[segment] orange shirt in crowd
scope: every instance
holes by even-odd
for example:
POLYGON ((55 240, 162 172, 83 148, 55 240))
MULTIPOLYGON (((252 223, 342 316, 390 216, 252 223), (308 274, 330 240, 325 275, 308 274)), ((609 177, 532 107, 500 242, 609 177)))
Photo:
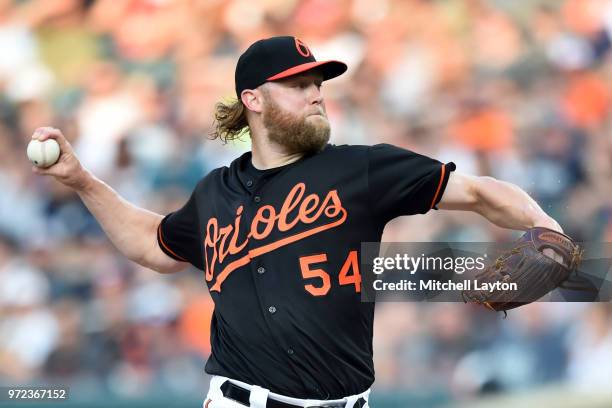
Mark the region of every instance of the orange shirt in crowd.
POLYGON ((589 127, 602 125, 608 114, 610 107, 611 97, 609 88, 604 81, 593 73, 583 72, 571 76, 561 102, 563 111, 569 120, 574 124, 580 127, 589 127))
POLYGON ((567 0, 562 6, 562 16, 566 27, 577 34, 589 37, 593 35, 603 28, 605 11, 608 6, 608 0, 567 0))
POLYGON ((182 340, 193 350, 205 357, 209 356, 211 352, 210 339, 210 331, 211 319, 214 308, 214 304, 211 298, 206 295, 201 295, 188 304, 185 308, 180 319, 179 328, 179 332, 182 340))
POLYGON ((504 150, 510 147, 513 141, 513 126, 512 121, 508 114, 494 107, 485 107, 461 116, 450 128, 450 134, 452 138, 460 144, 471 150, 484 151, 495 151, 504 150))

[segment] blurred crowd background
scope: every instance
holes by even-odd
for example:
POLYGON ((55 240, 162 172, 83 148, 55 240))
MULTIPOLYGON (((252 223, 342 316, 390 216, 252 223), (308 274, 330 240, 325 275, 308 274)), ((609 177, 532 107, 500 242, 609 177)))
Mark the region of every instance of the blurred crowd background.
MULTIPOLYGON (((341 59, 349 64, 349 73, 323 85, 334 144, 371 144, 387 142, 457 164, 459 172, 492 176, 521 185, 576 239, 612 242, 612 0, 525 1, 487 0, 0 0, 0 384, 63 384, 90 399, 194 396, 202 399, 208 387, 203 367, 210 350, 208 339, 212 306, 202 275, 194 270, 164 277, 126 260, 114 249, 76 195, 53 180, 33 175, 24 151, 35 127, 48 125, 60 128, 75 148, 83 164, 132 203, 165 215, 181 206, 197 181, 211 169, 226 164, 250 147, 248 139, 227 145, 209 138, 215 101, 234 96, 233 72, 238 55, 252 42, 266 36, 292 34, 306 41, 318 59, 341 59)), ((374 397, 390 406, 406 406, 408 400, 423 406, 472 400, 484 394, 519 392, 555 383, 589 392, 612 387, 612 309, 609 304, 538 303, 513 311, 508 318, 464 304, 385 303, 378 306, 374 344, 377 379, 374 397)), ((384 241, 460 240, 479 241, 508 240, 515 236, 469 214, 433 211, 427 215, 396 219, 387 226, 384 241)))

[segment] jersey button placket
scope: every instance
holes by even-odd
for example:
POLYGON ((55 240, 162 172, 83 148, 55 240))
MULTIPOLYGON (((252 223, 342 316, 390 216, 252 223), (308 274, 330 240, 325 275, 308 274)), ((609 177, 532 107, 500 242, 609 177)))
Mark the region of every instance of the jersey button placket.
POLYGON ((259 196, 255 196, 254 199, 255 202, 258 203, 261 201, 261 197, 259 196))
POLYGON ((268 309, 269 313, 271 314, 275 314, 277 310, 275 306, 270 306, 268 309))
POLYGON ((257 273, 261 275, 265 273, 265 271, 266 271, 264 267, 261 266, 257 268, 257 273))

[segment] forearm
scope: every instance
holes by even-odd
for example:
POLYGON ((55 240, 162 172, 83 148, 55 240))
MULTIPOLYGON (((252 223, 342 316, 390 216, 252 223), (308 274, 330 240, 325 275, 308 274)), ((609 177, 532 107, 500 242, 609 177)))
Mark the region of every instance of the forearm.
POLYGON ((129 259, 142 265, 161 272, 174 262, 168 258, 167 260, 160 256, 160 252, 156 239, 157 226, 163 217, 153 212, 138 207, 125 200, 108 185, 89 173, 82 187, 75 190, 85 205, 96 219, 114 246, 129 259))
POLYGON ((524 230, 536 226, 541 226, 550 228, 561 232, 562 230, 558 223, 544 212, 538 204, 524 191, 515 185, 488 177, 479 177, 474 190, 475 202, 474 211, 480 214, 493 223, 501 227, 517 230, 524 230))
POLYGON ((58 181, 77 192, 82 201, 97 220, 113 244, 129 259, 144 266, 162 273, 170 273, 178 271, 185 267, 186 263, 176 261, 165 254, 159 247, 157 240, 157 228, 163 216, 137 207, 122 198, 106 184, 94 176, 81 165, 72 148, 60 130, 52 127, 39 127, 32 136, 32 140, 38 140, 42 142, 48 139, 55 139, 59 145, 61 153, 57 162, 47 168, 32 167, 33 172, 37 174, 52 176, 58 181))

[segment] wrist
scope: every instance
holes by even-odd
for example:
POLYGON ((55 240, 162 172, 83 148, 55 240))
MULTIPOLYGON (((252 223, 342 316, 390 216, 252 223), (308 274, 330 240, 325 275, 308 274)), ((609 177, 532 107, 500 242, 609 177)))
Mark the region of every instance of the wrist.
POLYGON ((83 169, 81 175, 78 180, 74 185, 73 188, 76 192, 80 194, 84 194, 90 191, 94 187, 95 183, 95 178, 92 173, 85 169, 83 169))

